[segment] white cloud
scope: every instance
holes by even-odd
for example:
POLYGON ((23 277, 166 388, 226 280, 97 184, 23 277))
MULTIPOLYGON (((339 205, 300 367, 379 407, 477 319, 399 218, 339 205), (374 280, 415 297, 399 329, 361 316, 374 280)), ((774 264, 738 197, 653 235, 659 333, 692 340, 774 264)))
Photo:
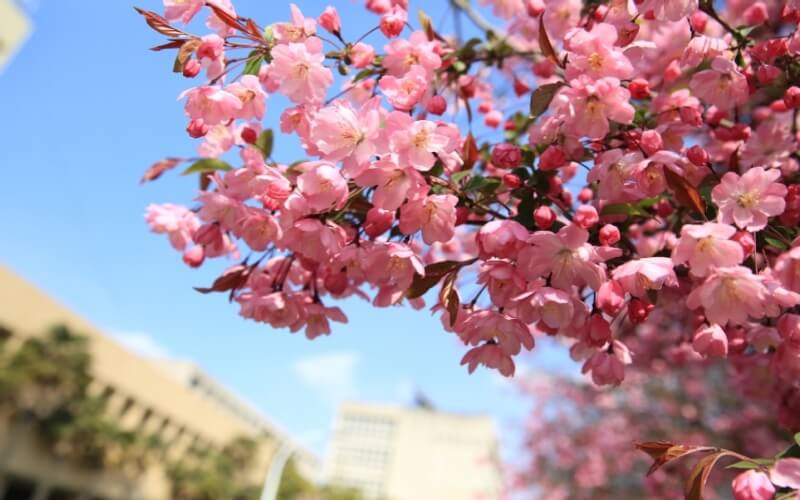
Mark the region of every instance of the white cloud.
POLYGON ((293 364, 293 370, 301 382, 316 392, 320 398, 329 403, 334 404, 346 399, 354 398, 357 394, 355 379, 355 370, 359 360, 358 354, 353 352, 334 352, 301 358, 293 364))
POLYGON ((147 333, 141 332, 119 332, 113 335, 124 347, 133 352, 147 358, 162 359, 172 357, 167 349, 147 333))

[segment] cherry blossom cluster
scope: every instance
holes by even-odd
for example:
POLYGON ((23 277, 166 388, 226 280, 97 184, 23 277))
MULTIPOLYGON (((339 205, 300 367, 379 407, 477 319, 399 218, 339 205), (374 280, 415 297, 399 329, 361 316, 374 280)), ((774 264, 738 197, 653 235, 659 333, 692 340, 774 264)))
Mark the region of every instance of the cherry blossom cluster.
POLYGON ((510 377, 515 372, 515 357, 545 335, 562 339, 596 385, 619 385, 636 356, 647 350, 631 325, 646 325, 655 310, 677 307, 689 320, 664 356, 729 357, 743 381, 760 375, 777 389, 769 394, 785 425, 798 430, 800 410, 800 191, 797 148, 797 111, 800 106, 800 1, 732 0, 723 5, 707 0, 510 0, 452 1, 453 14, 473 22, 474 38, 440 35, 424 13, 412 20, 407 0, 368 0, 365 7, 375 15, 375 28, 352 39, 333 6, 312 19, 291 4, 290 19, 265 26, 238 14, 229 0, 164 0, 164 14, 140 10, 149 25, 169 39, 155 50, 176 50, 175 72, 201 82, 182 93, 189 137, 196 139, 198 158, 166 158, 144 174, 147 181, 184 162, 201 180, 194 206, 150 205, 146 217, 152 231, 165 234, 188 266, 198 267, 207 259, 227 256, 237 262, 203 292, 228 292, 243 317, 314 338, 331 332, 330 322, 347 322, 334 300, 356 295, 380 308, 405 303, 431 309, 468 348, 462 360, 471 372, 482 364, 510 377), (289 105, 268 112, 280 121, 280 136, 263 126, 269 95, 289 105), (272 146, 291 137, 299 142, 300 158, 277 158, 272 146), (187 32, 204 17, 209 35, 187 32))

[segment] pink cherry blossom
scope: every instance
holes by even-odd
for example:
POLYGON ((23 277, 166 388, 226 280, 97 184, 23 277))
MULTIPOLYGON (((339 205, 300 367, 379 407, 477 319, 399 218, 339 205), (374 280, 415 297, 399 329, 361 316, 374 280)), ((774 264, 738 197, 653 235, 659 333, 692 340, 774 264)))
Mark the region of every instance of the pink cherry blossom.
POLYGON ((190 89, 182 93, 179 98, 187 98, 185 109, 187 116, 191 119, 201 119, 206 125, 211 126, 228 121, 234 118, 243 107, 241 100, 236 96, 216 86, 202 86, 190 89))
POLYGON ((632 123, 635 111, 629 102, 630 95, 627 89, 623 88, 617 78, 607 77, 593 80, 583 75, 570 81, 570 85, 562 90, 556 98, 554 104, 557 116, 561 117, 567 122, 564 131, 570 135, 603 138, 609 131, 609 119, 624 124, 632 123))
POLYGON ((424 242, 430 245, 436 242, 446 242, 453 238, 455 231, 456 215, 455 208, 459 198, 452 195, 432 195, 421 199, 411 201, 402 206, 401 211, 399 229, 405 234, 412 234, 421 229, 424 242))
POLYGON ((360 186, 375 186, 375 193, 373 199, 373 203, 376 207, 387 210, 394 210, 400 207, 406 198, 414 199, 427 193, 428 188, 424 179, 415 168, 400 168, 391 156, 386 155, 373 164, 355 179, 356 183, 360 186))
POLYGON ((507 354, 496 344, 488 343, 471 349, 463 356, 460 365, 468 365, 468 369, 469 373, 473 373, 479 364, 490 368, 498 370, 503 376, 512 377, 515 372, 515 366, 511 356, 507 354))
POLYGON ((428 88, 428 78, 424 69, 420 66, 414 65, 411 69, 401 77, 396 77, 392 75, 388 75, 380 79, 379 86, 393 107, 399 111, 409 111, 422 100, 425 95, 428 88))
POLYGON ((573 286, 582 286, 587 285, 597 290, 605 279, 605 270, 601 263, 621 254, 621 250, 608 247, 595 247, 588 243, 589 232, 575 225, 567 225, 556 234, 549 231, 537 231, 528 238, 531 245, 521 250, 519 254, 519 263, 521 271, 530 279, 549 275, 553 286, 567 291, 573 286))
POLYGON ((525 246, 530 234, 527 229, 516 221, 508 220, 494 220, 482 226, 478 232, 476 238, 481 255, 485 258, 491 257, 509 258, 516 257, 517 253, 525 246))
POLYGON ((720 183, 711 191, 712 199, 719 208, 719 221, 726 224, 735 223, 738 227, 752 232, 762 230, 766 225, 769 217, 779 215, 785 210, 785 203, 784 198, 787 192, 786 186, 775 182, 781 175, 779 170, 766 170, 761 167, 756 167, 747 171, 741 176, 733 172, 727 172, 722 178, 720 183))
POLYGON ((379 111, 379 98, 374 98, 363 105, 360 109, 355 109, 348 101, 337 101, 331 105, 322 108, 314 114, 311 122, 310 135, 311 140, 327 161, 337 161, 344 160, 359 166, 366 164, 371 157, 376 151, 376 142, 380 136, 380 125, 381 115, 379 111))
POLYGON ((687 307, 694 309, 702 307, 706 317, 709 321, 723 326, 729 323, 736 324, 743 324, 749 318, 761 318, 765 313, 765 303, 767 299, 767 290, 759 276, 754 275, 750 269, 742 266, 723 268, 717 268, 706 278, 704 282, 692 291, 687 298, 687 307))
POLYGON ((312 18, 306 18, 295 4, 289 4, 292 22, 277 23, 274 28, 275 38, 283 44, 303 42, 316 33, 316 21, 312 18))
POLYGON ((151 204, 148 205, 145 217, 148 224, 154 233, 163 234, 167 235, 172 246, 177 250, 184 250, 188 243, 192 241, 192 237, 194 233, 200 225, 196 215, 185 207, 171 204, 163 204, 161 205, 151 204))
POLYGON ((734 500, 770 500, 774 497, 775 489, 766 473, 752 469, 741 473, 734 478, 732 485, 734 500))
POLYGON ((577 29, 570 31, 565 37, 564 41, 565 47, 569 52, 569 65, 567 69, 567 78, 572 79, 584 74, 593 78, 614 77, 620 79, 627 79, 633 75, 634 69, 631 63, 619 48, 614 46, 617 39, 617 29, 610 24, 600 23, 593 26, 591 30, 577 29))
POLYGON ((318 303, 311 303, 306 305, 304 311, 306 324, 305 329, 305 333, 306 337, 312 340, 322 335, 330 335, 331 331, 330 320, 345 324, 349 321, 339 307, 327 307, 318 303))
POLYGON ((692 346, 697 353, 707 357, 726 357, 728 353, 728 340, 724 330, 719 325, 713 324, 697 330, 694 334, 692 346))
POLYGON ((188 24, 204 5, 204 0, 164 0, 164 17, 168 20, 172 21, 177 20, 181 20, 184 24, 188 24))
POLYGON ((299 167, 305 171, 297 179, 298 189, 303 195, 310 209, 314 211, 325 211, 335 207, 340 208, 345 203, 348 193, 347 183, 338 170, 332 163, 322 162, 308 162, 299 167))
POLYGON ((529 324, 536 323, 540 321, 549 328, 557 331, 570 325, 573 319, 575 312, 574 302, 572 296, 563 290, 547 287, 543 287, 519 296, 514 299, 517 304, 520 319, 529 324))
POLYGON ((695 12, 698 8, 698 0, 645 0, 638 8, 640 13, 645 13, 652 11, 656 19, 672 21, 679 21, 695 12))
POLYGON ((688 263, 690 274, 700 277, 706 276, 714 267, 731 267, 740 264, 744 259, 744 253, 740 244, 730 239, 737 232, 735 228, 729 225, 709 222, 702 225, 694 225, 688 224, 683 226, 678 244, 672 251, 672 261, 677 265, 688 263))
POLYGON ((598 385, 619 385, 625 379, 625 366, 632 364, 632 358, 629 350, 626 345, 619 341, 614 340, 608 347, 597 351, 585 362, 582 368, 583 373, 591 373, 592 381, 598 385))
POLYGON ((258 78, 253 75, 244 75, 238 81, 227 86, 224 90, 239 98, 242 104, 241 108, 237 114, 237 118, 248 120, 250 119, 259 120, 263 118, 266 108, 266 95, 258 78))
POLYGON ((385 53, 383 64, 387 69, 390 75, 396 77, 402 77, 411 71, 415 65, 423 69, 422 75, 429 74, 441 66, 441 59, 439 53, 439 41, 429 41, 425 33, 421 31, 416 31, 407 39, 402 38, 392 40, 385 48, 385 53))
POLYGON ((434 122, 423 120, 415 121, 405 114, 397 112, 391 112, 387 118, 386 123, 387 130, 390 135, 389 141, 391 150, 398 155, 398 164, 402 166, 409 166, 425 172, 430 169, 436 161, 436 154, 446 154, 453 150, 450 138, 443 134, 434 122))
POLYGON ((665 257, 650 257, 630 261, 618 267, 613 271, 612 276, 622 287, 625 291, 636 297, 646 297, 648 290, 659 290, 664 286, 677 286, 677 278, 674 272, 672 260, 665 257))
POLYGON ((466 344, 475 346, 485 342, 495 342, 505 354, 510 355, 518 354, 523 346, 530 351, 534 345, 534 340, 527 326, 518 319, 512 318, 504 314, 488 310, 481 310, 470 315, 463 323, 462 330, 459 334, 466 344))
POLYGON ((324 55, 321 51, 321 42, 316 38, 309 38, 305 43, 291 43, 274 47, 271 52, 273 59, 270 65, 269 75, 279 84, 279 91, 296 103, 301 104, 309 102, 317 103, 323 100, 328 88, 333 83, 333 76, 330 70, 323 65, 324 55))
POLYGON ((706 103, 717 107, 726 110, 733 106, 745 103, 749 95, 746 77, 740 72, 733 61, 721 56, 713 59, 711 65, 711 69, 700 71, 693 76, 689 85, 692 93, 706 103))

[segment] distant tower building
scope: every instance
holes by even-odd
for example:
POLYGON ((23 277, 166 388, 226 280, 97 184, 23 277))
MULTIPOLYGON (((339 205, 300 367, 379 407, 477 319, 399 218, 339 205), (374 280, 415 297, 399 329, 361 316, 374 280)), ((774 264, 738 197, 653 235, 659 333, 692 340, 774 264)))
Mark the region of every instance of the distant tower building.
POLYGON ((358 488, 369 500, 495 500, 503 496, 503 486, 499 463, 496 431, 491 417, 443 413, 424 406, 410 409, 390 406, 355 403, 345 403, 340 408, 334 424, 333 434, 324 469, 324 478, 328 484, 358 488))
POLYGON ((29 20, 18 6, 13 0, 0 0, 0 73, 4 69, 20 46, 30 34, 31 28, 29 20))

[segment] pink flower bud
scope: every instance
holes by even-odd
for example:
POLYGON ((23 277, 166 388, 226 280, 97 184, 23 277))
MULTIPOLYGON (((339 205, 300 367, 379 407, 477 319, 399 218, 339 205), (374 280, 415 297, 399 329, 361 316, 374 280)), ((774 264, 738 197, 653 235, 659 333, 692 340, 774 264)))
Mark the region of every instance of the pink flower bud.
POLYGON ((566 154, 562 148, 556 145, 550 145, 541 155, 539 161, 539 169, 545 171, 551 171, 563 166, 566 162, 567 158, 566 154))
POLYGON ((783 100, 786 105, 787 109, 794 109, 800 106, 800 87, 795 86, 791 86, 784 92, 783 100))
POLYGON ((190 137, 195 138, 199 138, 205 136, 208 132, 208 126, 204 123, 202 119, 197 118, 192 120, 188 125, 186 130, 190 137))
POLYGON ((657 215, 660 217, 667 217, 673 213, 674 213, 674 208, 670 202, 666 199, 661 198, 663 199, 659 200, 655 207, 657 215))
POLYGON ((535 76, 542 78, 548 78, 552 77, 555 72, 556 67, 554 63, 548 59, 538 61, 533 64, 533 72, 535 76))
POLYGON ((572 221, 578 226, 584 229, 588 229, 590 228, 599 222, 599 216, 596 208, 590 205, 581 205, 576 210, 572 221))
POLYGON ((258 137, 258 133, 253 129, 249 127, 244 127, 241 132, 241 137, 244 142, 248 144, 254 144, 258 137))
POLYGON ((530 91, 530 87, 523 81, 514 77, 513 86, 514 91, 517 96, 522 96, 530 91))
POLYGON ((518 188, 521 184, 521 180, 517 175, 511 174, 505 174, 502 179, 504 185, 512 189, 518 188))
POLYGON ((586 203, 590 202, 593 198, 594 196, 594 192, 589 188, 583 188, 579 193, 577 199, 582 203, 586 203))
POLYGON ((406 10, 398 6, 394 6, 391 10, 382 15, 380 22, 380 29, 387 38, 392 38, 398 36, 402 31, 407 21, 407 14, 406 10))
POLYGON ((502 143, 497 145, 492 149, 491 158, 492 163, 497 167, 504 168, 515 168, 520 165, 522 158, 522 154, 520 148, 514 144, 506 143, 502 143))
POLYGON ((374 48, 370 45, 363 42, 358 42, 350 48, 349 55, 351 61, 354 67, 359 69, 368 67, 374 61, 375 55, 374 48))
POLYGON ((366 4, 366 8, 372 12, 376 14, 380 15, 384 14, 390 10, 392 6, 391 0, 367 0, 366 4))
POLYGON ((700 34, 704 33, 708 22, 708 16, 703 12, 697 9, 690 17, 690 25, 694 31, 700 34))
POLYGON ((719 325, 714 324, 700 329, 695 332, 692 344, 695 351, 705 357, 726 357, 728 353, 728 338, 724 331, 719 325))
POLYGON ((779 68, 773 65, 769 64, 765 64, 758 67, 756 74, 759 82, 763 85, 768 85, 775 81, 779 77, 781 76, 782 72, 779 68))
POLYGON ((748 8, 747 8, 743 14, 743 18, 748 26, 753 26, 761 24, 768 20, 768 15, 769 17, 767 6, 762 2, 760 1, 753 4, 748 8))
POLYGON ((332 6, 327 6, 323 12, 318 18, 318 22, 321 27, 327 31, 334 34, 339 34, 341 29, 341 21, 337 10, 332 6))
POLYGON ((327 275, 323 282, 325 289, 333 295, 338 295, 344 293, 347 288, 348 283, 347 274, 346 272, 334 272, 327 275))
POLYGON ((200 62, 196 59, 192 58, 187 61, 184 65, 182 72, 183 76, 189 78, 193 78, 197 76, 200 72, 202 67, 200 62))
POLYGON ((650 312, 654 309, 654 305, 637 298, 632 298, 629 303, 628 308, 628 317, 632 324, 639 324, 646 321, 650 312))
POLYGON ((563 185, 563 181, 561 177, 557 176, 553 176, 548 179, 548 190, 547 194, 551 196, 560 196, 563 191, 564 193, 563 185))
POLYGON ((183 254, 182 259, 184 263, 193 268, 200 267, 204 261, 205 255, 203 247, 199 245, 196 245, 191 248, 184 251, 183 254))
POLYGON ((592 314, 588 323, 588 340, 594 345, 601 346, 610 341, 612 337, 610 326, 607 320, 600 314, 592 314))
POLYGON ((556 219, 556 215, 554 211, 549 207, 543 205, 534 210, 533 216, 535 224, 541 229, 547 229, 552 226, 556 219))
POLYGON ((598 235, 600 243, 604 246, 610 246, 615 244, 620 241, 621 237, 620 231, 615 225, 609 224, 605 224, 600 230, 598 235))
POLYGON ((456 225, 461 225, 465 223, 469 219, 470 213, 469 208, 461 206, 456 208, 456 225))
POLYGON ((737 242, 742 248, 746 257, 752 255, 755 250, 756 242, 751 232, 745 231, 738 231, 731 239, 737 242))
POLYGON ((708 164, 709 155, 705 149, 699 145, 694 145, 688 149, 686 154, 688 159, 693 164, 697 166, 704 166, 708 164))
POLYGON ((427 104, 427 111, 432 114, 438 116, 444 114, 447 108, 447 104, 446 100, 443 96, 439 95, 435 95, 430 98, 427 104))
POLYGON ((732 482, 731 486, 734 498, 734 500, 768 500, 772 499, 776 490, 765 473, 755 469, 751 469, 737 475, 732 482))
POLYGON ((492 106, 492 102, 487 100, 483 100, 485 101, 480 102, 476 109, 479 113, 484 114, 488 113, 489 112, 493 109, 492 106))
POLYGON ((602 311, 610 316, 615 316, 621 311, 625 303, 625 291, 617 281, 610 280, 602 283, 597 293, 596 300, 597 305, 602 311))
POLYGON ((649 84, 646 79, 638 78, 630 82, 629 87, 628 87, 632 97, 635 99, 644 99, 649 98, 651 94, 649 84))
POLYGON ((393 225, 395 218, 395 214, 393 210, 385 210, 374 207, 368 211, 364 227, 365 233, 371 238, 375 238, 385 233, 393 225))
POLYGON ((526 11, 529 16, 533 18, 537 17, 543 13, 545 9, 545 5, 543 0, 525 0, 526 11))
POLYGON ((646 130, 641 134, 640 143, 641 146, 648 155, 652 155, 659 151, 663 148, 663 140, 660 134, 655 130, 646 130))
POLYGON ((472 76, 468 75, 460 75, 457 82, 461 95, 465 98, 470 98, 474 97, 477 87, 476 79, 472 76))
POLYGON ((503 117, 502 113, 498 110, 493 110, 486 114, 484 119, 484 123, 487 127, 496 128, 502 123, 503 117))
POLYGON ((672 82, 678 79, 682 74, 682 69, 678 61, 679 60, 672 60, 664 70, 663 75, 664 81, 668 83, 672 82))
POLYGON ((772 112, 778 113, 782 113, 788 111, 788 108, 782 98, 774 101, 770 103, 769 108, 772 112))

